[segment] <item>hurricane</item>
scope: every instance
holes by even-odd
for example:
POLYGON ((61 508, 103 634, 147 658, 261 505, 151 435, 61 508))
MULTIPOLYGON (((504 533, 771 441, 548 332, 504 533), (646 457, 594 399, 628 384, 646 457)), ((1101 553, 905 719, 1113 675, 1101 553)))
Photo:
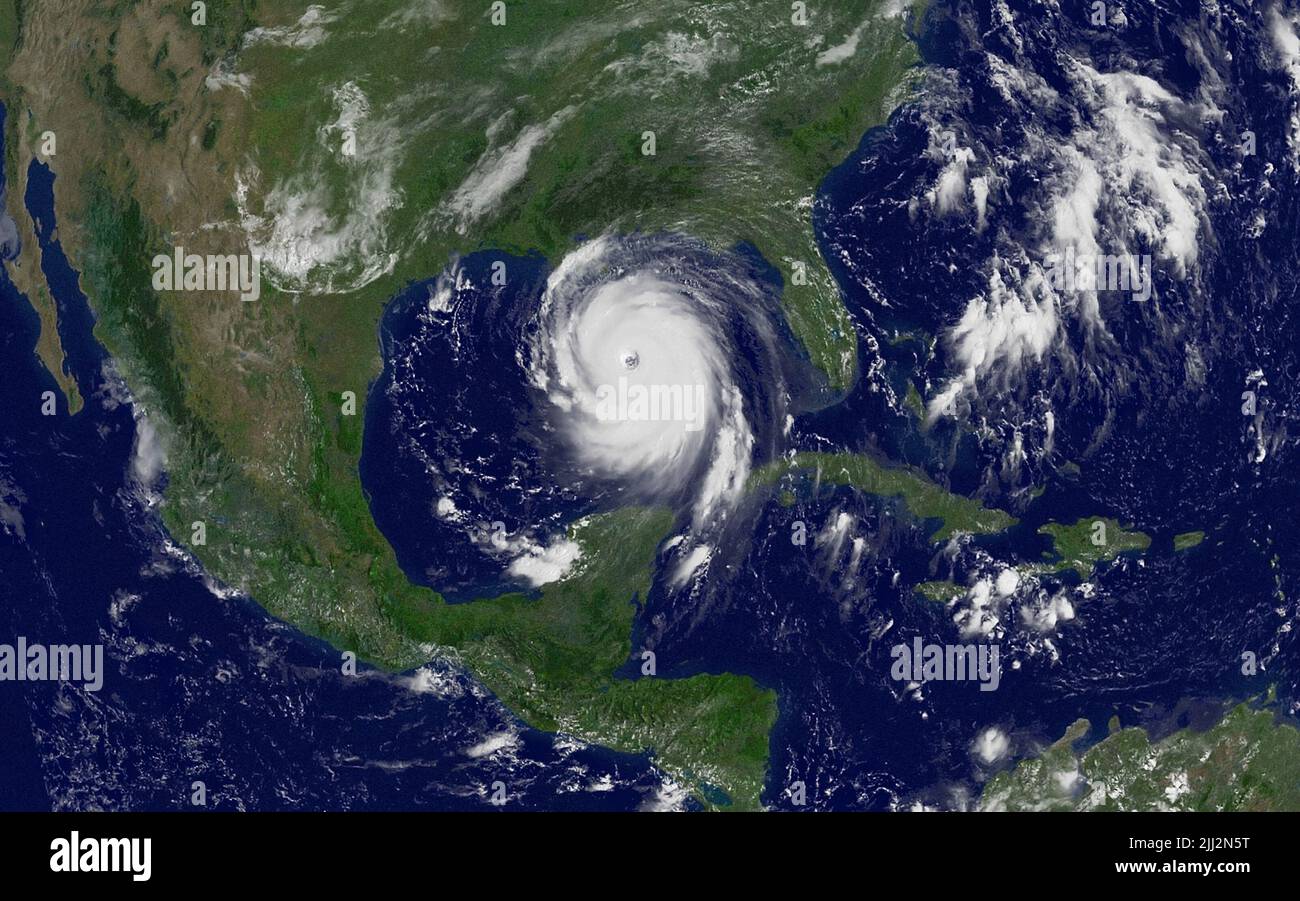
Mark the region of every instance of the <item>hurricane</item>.
POLYGON ((616 482, 629 493, 652 501, 680 501, 690 494, 695 526, 702 529, 721 516, 744 488, 755 446, 757 418, 770 419, 781 400, 781 379, 756 386, 737 370, 739 330, 770 351, 777 338, 762 311, 768 287, 743 267, 697 264, 698 247, 664 238, 625 240, 602 238, 569 255, 548 279, 533 345, 532 381, 552 404, 552 421, 577 466, 597 479, 616 482))
POLYGON ((483 589, 502 577, 536 585, 562 577, 580 557, 565 529, 586 514, 628 505, 665 506, 680 516, 681 530, 668 545, 683 579, 711 556, 717 534, 726 529, 755 465, 779 455, 796 363, 778 305, 780 277, 755 254, 741 249, 720 252, 684 235, 608 235, 582 242, 549 270, 539 260, 484 253, 460 259, 436 280, 413 286, 385 320, 386 376, 381 379, 378 432, 388 438, 367 446, 367 471, 409 474, 400 489, 403 510, 411 510, 411 523, 387 522, 391 534, 415 533, 406 564, 447 591, 483 589), (419 508, 409 504, 411 482, 429 491, 419 508), (433 519, 437 535, 417 534, 418 524, 433 519))
MULTIPOLYGON (((224 4, 196 31, 158 3, 8 3, 0 118, 0 322, 0 682, 6 738, 0 806, 39 810, 953 810, 1300 810, 1300 8, 1295 0, 887 0, 776 4, 493 4, 491 11, 437 0, 377 0, 291 10, 286 3, 224 4), (238 256, 266 279, 241 300, 211 267, 238 256), (57 667, 51 648, 95 648, 93 682, 57 667), (182 285, 150 263, 206 259, 182 285)), ((1058 866, 1073 845, 1057 840, 1052 852, 1018 856, 1058 866)), ((1017 848, 980 829, 968 846, 1017 848)))

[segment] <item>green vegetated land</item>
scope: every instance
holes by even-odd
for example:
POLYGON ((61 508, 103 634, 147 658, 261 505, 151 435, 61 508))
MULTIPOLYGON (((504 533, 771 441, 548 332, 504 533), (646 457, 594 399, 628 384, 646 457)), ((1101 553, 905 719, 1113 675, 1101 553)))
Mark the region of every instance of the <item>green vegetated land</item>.
MULTIPOLYGON (((1117 520, 1096 517, 1085 517, 1071 524, 1049 523, 1039 528, 1039 533, 1050 536, 1053 541, 1053 551, 1044 552, 1045 562, 1022 565, 1017 568, 1024 574, 1058 573, 1073 569, 1083 580, 1089 578, 1096 564, 1116 558, 1123 554, 1148 550, 1151 544, 1151 537, 1139 531, 1125 530, 1117 520), (1096 523, 1102 523, 1104 527, 1098 530, 1096 523), (1101 543, 1094 541, 1095 535, 1101 543)), ((918 584, 915 589, 931 601, 946 602, 964 593, 966 589, 949 581, 935 581, 918 584)), ((1204 537, 1204 532, 1191 532, 1174 537, 1175 552, 1195 547, 1204 537)))
MULTIPOLYGON (((187 7, 162 0, 93 5, 0 3, 9 127, 11 211, 25 234, 31 229, 18 200, 41 132, 57 131, 56 184, 61 236, 99 318, 97 329, 168 453, 164 522, 215 577, 248 593, 279 617, 388 669, 402 670, 428 660, 432 643, 455 651, 528 721, 628 750, 645 750, 711 804, 756 807, 775 704, 772 694, 735 675, 615 680, 611 672, 630 652, 633 598, 643 592, 666 522, 638 510, 585 524, 583 571, 529 601, 518 595, 453 606, 408 581, 372 520, 357 474, 362 417, 340 411, 344 390, 363 400, 380 367, 375 328, 388 300, 407 282, 437 274, 458 254, 485 248, 542 253, 555 263, 584 235, 669 229, 691 234, 721 249, 751 243, 781 272, 791 328, 833 389, 849 385, 856 367, 854 332, 813 237, 809 211, 817 182, 907 95, 918 56, 887 4, 837 0, 813 4, 807 25, 793 24, 788 2, 700 3, 675 0, 633 7, 561 0, 510 2, 506 24, 494 27, 483 3, 383 0, 329 9, 281 0, 210 5, 207 25, 192 25, 187 7), (267 278, 260 302, 242 305, 234 295, 151 291, 148 262, 179 243, 198 253, 248 252, 249 230, 303 271, 267 278), (206 524, 206 544, 190 542, 195 522, 206 524)), ((62 361, 48 296, 31 284, 24 289, 42 316, 41 358, 56 372, 62 361)), ((946 511, 945 530, 992 522, 957 503, 946 511)), ((35 272, 33 241, 24 241, 23 272, 35 272)))
POLYGON ((1048 523, 1037 531, 1052 537, 1058 562, 1046 564, 1046 569, 1054 572, 1072 568, 1084 579, 1088 578, 1097 563, 1129 552, 1146 550, 1151 545, 1151 538, 1142 532, 1125 530, 1118 521, 1099 517, 1085 517, 1071 524, 1048 523))
POLYGON ((964 587, 950 581, 942 580, 924 582, 915 586, 915 590, 928 600, 938 603, 945 603, 963 596, 966 590, 964 587))
POLYGON ((654 553, 673 523, 669 512, 628 509, 593 518, 576 526, 572 536, 583 548, 578 573, 544 588, 538 600, 517 594, 460 604, 433 603, 407 626, 422 639, 456 649, 466 664, 499 697, 529 723, 546 730, 567 732, 621 751, 652 751, 657 762, 708 802, 737 809, 757 808, 768 761, 768 734, 777 714, 776 695, 744 677, 727 674, 670 679, 647 675, 635 680, 615 679, 613 673, 632 656, 631 631, 637 609, 634 600, 648 594, 654 553))
POLYGON ((1208 731, 1181 730, 1154 743, 1142 728, 1119 729, 1084 751, 1074 750, 1090 729, 1087 720, 1079 720, 1069 728, 1063 738, 1038 755, 991 779, 983 792, 979 807, 984 810, 1261 811, 1300 809, 1300 730, 1277 722, 1274 714, 1242 703, 1208 731))
MULTIPOLYGON (((709 805, 729 809, 757 809, 768 757, 768 734, 777 714, 776 695, 744 677, 727 674, 681 678, 614 679, 614 671, 629 659, 636 599, 648 593, 655 551, 673 524, 668 512, 627 509, 591 519, 573 532, 584 553, 579 573, 545 588, 536 601, 520 593, 451 606, 431 591, 411 585, 390 560, 391 552, 375 528, 361 496, 324 478, 309 485, 316 503, 331 512, 345 537, 326 562, 346 577, 357 558, 376 562, 353 582, 327 581, 314 545, 299 532, 295 541, 237 546, 214 542, 207 553, 236 562, 253 554, 273 589, 290 596, 303 588, 292 581, 301 566, 321 576, 319 591, 375 593, 384 605, 382 612, 403 639, 423 647, 421 659, 427 659, 430 644, 453 650, 478 678, 528 723, 542 729, 563 732, 619 750, 651 753, 658 765, 709 805)), ((142 228, 137 209, 115 210, 107 195, 95 195, 95 233, 101 237, 87 257, 87 276, 102 286, 103 331, 124 337, 143 352, 132 357, 142 383, 150 386, 145 398, 193 439, 182 459, 195 463, 173 475, 184 480, 182 490, 204 495, 217 509, 242 505, 256 489, 229 461, 221 443, 199 420, 190 422, 184 379, 169 377, 176 371, 167 326, 155 307, 130 298, 131 271, 123 262, 141 260, 142 228)), ((347 649, 364 636, 347 628, 348 620, 318 605, 298 610, 299 622, 347 649)), ((174 504, 164 508, 173 532, 187 536, 190 524, 174 504)), ((283 522, 253 522, 269 543, 284 535, 283 522)), ((339 441, 359 445, 359 433, 340 430, 339 441)))
POLYGON ((936 541, 946 540, 958 533, 991 534, 1010 528, 1018 520, 1003 511, 982 506, 979 502, 950 492, 933 482, 921 471, 911 467, 887 466, 864 454, 801 452, 769 465, 751 475, 751 487, 776 485, 790 475, 810 479, 816 484, 847 485, 867 494, 900 498, 913 516, 923 520, 936 519, 941 523, 931 538, 936 541))

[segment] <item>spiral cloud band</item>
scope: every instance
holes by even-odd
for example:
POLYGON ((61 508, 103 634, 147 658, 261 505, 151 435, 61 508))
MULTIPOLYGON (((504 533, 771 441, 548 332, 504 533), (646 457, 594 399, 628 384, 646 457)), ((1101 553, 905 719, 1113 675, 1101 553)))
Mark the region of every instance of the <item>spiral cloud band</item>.
MULTIPOLYGON (((755 420, 772 386, 755 384, 753 373, 739 370, 738 331, 747 333, 746 346, 770 353, 774 343, 772 329, 760 312, 770 288, 740 266, 723 263, 701 247, 671 236, 595 239, 570 254, 549 277, 539 313, 539 328, 532 343, 531 380, 551 402, 555 429, 580 469, 599 479, 618 481, 632 496, 652 500, 690 499, 697 530, 720 519, 747 479, 756 443, 755 420)), ((768 379, 779 368, 760 363, 768 379)))
POLYGON ((550 271, 541 259, 482 252, 457 261, 438 280, 414 285, 391 307, 381 331, 387 367, 370 400, 363 467, 377 522, 394 543, 404 568, 453 598, 479 597, 523 583, 533 588, 562 578, 582 561, 570 529, 589 514, 628 505, 660 506, 679 513, 682 531, 664 546, 668 561, 678 571, 702 572, 725 528, 740 524, 734 513, 753 466, 778 454, 787 403, 787 342, 780 337, 779 282, 759 257, 746 251, 718 252, 681 235, 610 236, 580 244, 550 271))

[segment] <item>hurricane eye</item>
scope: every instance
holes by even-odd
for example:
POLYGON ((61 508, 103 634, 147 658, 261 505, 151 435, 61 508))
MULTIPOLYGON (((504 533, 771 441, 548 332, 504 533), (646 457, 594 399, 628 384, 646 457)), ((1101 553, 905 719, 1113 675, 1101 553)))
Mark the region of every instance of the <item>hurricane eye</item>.
POLYGON ((639 366, 640 360, 639 354, 633 350, 625 351, 621 354, 620 359, 622 366, 628 370, 634 370, 639 366))

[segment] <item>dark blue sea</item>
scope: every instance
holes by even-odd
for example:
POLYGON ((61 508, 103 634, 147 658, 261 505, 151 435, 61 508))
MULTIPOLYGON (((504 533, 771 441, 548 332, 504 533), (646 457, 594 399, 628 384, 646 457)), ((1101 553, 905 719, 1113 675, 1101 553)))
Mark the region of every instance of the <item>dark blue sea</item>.
MULTIPOLYGON (((764 490, 748 494, 722 534, 728 564, 683 587, 672 582, 666 547, 633 642, 656 651, 660 678, 723 671, 748 674, 780 696, 765 804, 790 808, 787 786, 802 781, 816 810, 969 805, 985 780, 1087 716, 1098 739, 1112 715, 1159 735, 1212 723, 1227 705, 1277 689, 1277 714, 1293 721, 1296 699, 1297 451, 1300 170, 1288 158, 1290 86, 1272 59, 1265 12, 1225 3, 1216 20, 1194 3, 1142 4, 1109 28, 1091 25, 1088 4, 1011 2, 1012 26, 988 4, 935 4, 915 29, 928 71, 924 94, 871 132, 818 189, 813 226, 857 327, 860 378, 837 396, 787 362, 769 366, 733 322, 745 397, 761 398, 779 373, 790 390, 791 429, 766 429, 751 462, 757 467, 791 449, 856 452, 923 471, 936 482, 1014 514, 1020 523, 1004 534, 941 542, 897 501, 799 481, 789 505, 764 490), (890 646, 903 641, 962 641, 952 609, 917 597, 913 585, 938 578, 969 585, 1039 561, 1050 546, 1039 525, 1096 516, 1117 519, 1153 537, 1148 551, 1101 564, 1085 582, 1072 572, 1042 575, 996 611, 1004 671, 998 690, 982 693, 971 683, 930 683, 919 698, 889 679, 890 646), (1142 303, 1108 290, 1063 309, 1051 326, 1007 303, 997 327, 954 338, 948 331, 979 300, 1002 303, 1046 247, 1065 238, 1152 256, 1155 295, 1142 303), (928 401, 956 385, 952 410, 925 422, 905 402, 908 382, 928 401), (992 726, 1008 737, 1010 756, 990 763, 972 755, 974 737, 992 726), (950 203, 939 196, 940 174, 957 159, 938 134, 960 148, 963 193, 950 203), (1030 615, 1063 598, 1075 614, 1047 629, 1030 627, 1030 615), (843 522, 843 541, 791 543, 796 520, 818 535, 843 522), (1200 546, 1175 553, 1173 535, 1204 530, 1200 546), (1237 137, 1249 128, 1260 150, 1243 156, 1237 137), (1197 235, 1195 256, 1175 239, 1188 227, 1197 235), (1244 652, 1262 662, 1259 675, 1242 674, 1244 652), (1242 414, 1244 391, 1253 393, 1258 415, 1242 414)), ((40 416, 40 393, 55 386, 34 355, 36 315, 4 274, 0 500, 22 515, 0 538, 6 636, 108 645, 109 675, 99 695, 47 684, 0 685, 5 714, 32 726, 4 747, 3 807, 184 808, 194 779, 207 783, 213 808, 434 808, 487 807, 486 787, 500 777, 523 807, 637 809, 653 799, 659 780, 647 759, 578 746, 522 726, 466 674, 435 661, 426 675, 339 677, 337 653, 215 585, 170 541, 129 473, 136 432, 132 406, 92 330, 92 316, 55 238, 51 172, 33 163, 26 207, 34 218, 71 372, 89 402, 77 415, 40 416), (505 734, 508 751, 470 753, 505 734)), ((409 577, 464 601, 513 586, 436 511, 449 450, 474 464, 483 515, 559 534, 570 520, 623 500, 555 468, 536 392, 519 378, 520 339, 555 262, 483 250, 459 263, 478 285, 494 260, 509 260, 511 283, 451 310, 430 310, 440 279, 412 284, 393 301, 380 329, 386 369, 370 390, 361 473, 377 521, 409 577)), ((746 248, 727 258, 779 279, 746 248)))
POLYGON ((144 493, 129 478, 137 423, 125 389, 92 331, 93 315, 57 239, 51 170, 34 162, 24 205, 36 222, 45 279, 56 301, 67 365, 87 403, 71 416, 61 399, 57 416, 41 416, 42 392, 58 388, 33 352, 39 329, 34 309, 0 273, 3 377, 0 381, 0 501, 12 513, 0 538, 0 628, 4 642, 105 645, 104 687, 96 693, 55 682, 0 682, 0 708, 10 729, 3 747, 0 807, 7 809, 193 809, 194 782, 204 782, 208 809, 489 809, 493 782, 504 781, 508 808, 626 810, 653 800, 661 781, 646 759, 579 745, 525 727, 461 671, 435 661, 423 672, 392 676, 362 667, 359 677, 342 676, 339 652, 268 616, 254 601, 217 587, 169 539, 144 493))

